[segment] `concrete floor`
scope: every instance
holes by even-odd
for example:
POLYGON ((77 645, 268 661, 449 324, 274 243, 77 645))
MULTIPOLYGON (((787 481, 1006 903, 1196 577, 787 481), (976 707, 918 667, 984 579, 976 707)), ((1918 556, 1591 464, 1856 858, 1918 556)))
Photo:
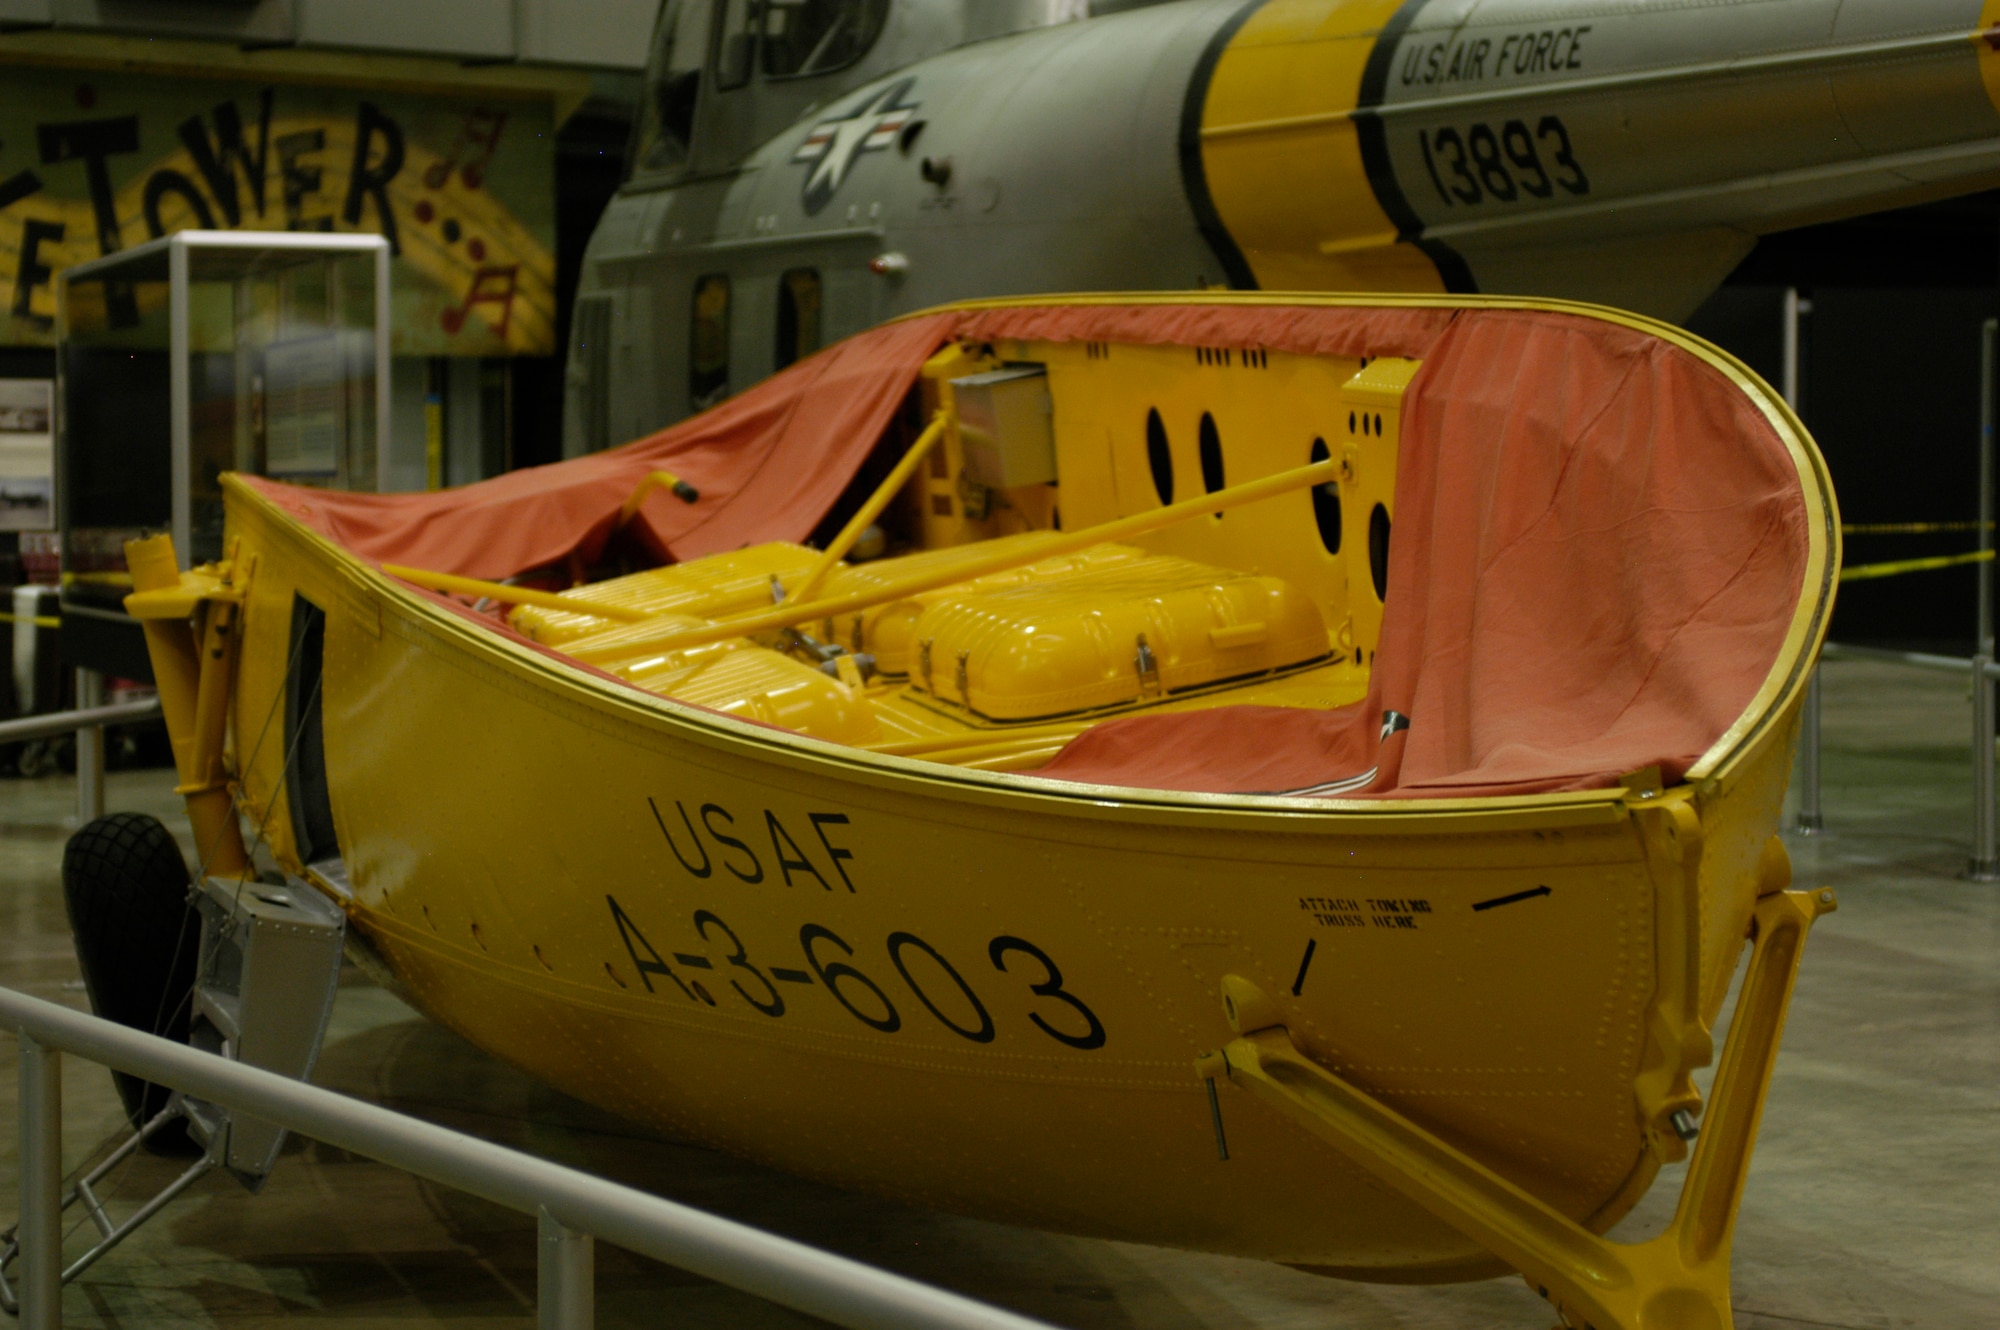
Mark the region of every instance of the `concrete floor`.
MULTIPOLYGON (((1966 685, 1952 679, 1842 661, 1826 667, 1826 836, 1792 842, 1799 883, 1838 888, 1843 908, 1814 931, 1736 1235, 1735 1290, 1741 1330, 1990 1327, 2000 1322, 2000 888, 1957 880, 1969 846, 1966 685)), ((956 1218, 799 1182, 711 1152, 652 1140, 483 1056, 349 971, 317 1082, 1072 1327, 1321 1327, 1339 1330, 1550 1326, 1551 1311, 1516 1279, 1436 1289, 1344 1284, 1263 1263, 1066 1237, 956 1218)), ((295 1140, 261 1197, 250 1198, 228 1178, 211 1177, 67 1290, 65 1314, 71 1326, 247 1328, 289 1318, 323 1326, 525 1324, 533 1319, 535 1240, 533 1221, 315 1143, 295 1140)), ((0 983, 83 1007, 57 876, 73 787, 53 780, 0 783, 0 983)), ((808 1319, 614 1249, 599 1248, 599 1324, 755 1327, 801 1325, 808 1319)), ((76 1166, 122 1123, 106 1072, 74 1061, 66 1072, 68 1158, 76 1166)), ((0 1039, 0 1213, 14 1205, 14 1045, 0 1039)), ((165 772, 115 773, 110 806, 174 814, 165 772)), ((1639 1234, 1669 1214, 1679 1179, 1668 1175, 1620 1232, 1639 1234)), ((170 1165, 143 1157, 118 1184, 120 1198, 141 1197, 170 1177, 170 1165)))

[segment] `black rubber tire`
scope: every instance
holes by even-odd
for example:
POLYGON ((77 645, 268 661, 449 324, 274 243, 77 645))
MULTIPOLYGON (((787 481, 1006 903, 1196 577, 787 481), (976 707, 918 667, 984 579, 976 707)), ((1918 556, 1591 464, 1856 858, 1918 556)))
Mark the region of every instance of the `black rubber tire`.
MULTIPOLYGON (((113 813, 90 822, 71 837, 64 850, 63 877, 66 908, 91 1007, 99 1016, 185 1044, 190 1033, 190 996, 198 962, 200 923, 190 899, 191 879, 177 843, 159 820, 145 814, 113 813)), ((140 1127, 167 1105, 171 1090, 123 1073, 111 1073, 132 1126, 140 1127)), ((184 1157, 201 1151, 178 1121, 147 1140, 152 1153, 184 1157)))

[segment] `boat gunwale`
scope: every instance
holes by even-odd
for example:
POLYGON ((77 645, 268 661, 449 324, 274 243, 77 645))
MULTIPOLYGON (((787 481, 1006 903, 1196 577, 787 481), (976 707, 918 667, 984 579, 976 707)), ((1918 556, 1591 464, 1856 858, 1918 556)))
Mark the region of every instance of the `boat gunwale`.
MULTIPOLYGON (((352 592, 491 659, 542 683, 559 683, 569 700, 616 713, 677 742, 723 750, 736 758, 775 763, 804 775, 896 789, 917 785, 936 797, 1019 808, 1024 804, 1067 815, 1182 824, 1190 813, 1233 829, 1342 834, 1474 834, 1615 823, 1627 817, 1633 792, 1622 786, 1541 793, 1359 800, 1267 793, 1190 792, 1075 782, 1019 773, 979 771, 872 752, 742 720, 616 682, 530 645, 510 640, 390 577, 360 556, 300 521, 231 472, 221 478, 227 495, 259 509, 276 535, 301 541, 301 554, 318 553, 352 592)), ((914 312, 891 322, 961 311, 1070 305, 1254 305, 1359 308, 1513 309, 1581 316, 1634 329, 1666 340, 1718 370, 1758 406, 1793 460, 1808 518, 1806 566, 1794 615, 1765 679, 1738 716, 1666 793, 1707 791, 1747 757, 1799 694, 1825 635, 1839 563, 1838 518, 1829 475, 1798 417, 1754 370, 1708 342, 1660 320, 1582 302, 1515 297, 1243 292, 1094 293, 963 301, 914 312)))

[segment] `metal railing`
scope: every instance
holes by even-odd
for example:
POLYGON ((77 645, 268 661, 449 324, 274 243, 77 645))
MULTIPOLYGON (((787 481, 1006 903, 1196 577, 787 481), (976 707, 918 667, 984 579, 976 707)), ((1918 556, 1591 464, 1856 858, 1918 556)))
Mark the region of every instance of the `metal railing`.
POLYGON ((0 743, 14 743, 55 736, 88 727, 101 727, 157 719, 161 715, 160 702, 155 698, 141 701, 102 705, 0 721, 0 743))
POLYGON ((76 670, 77 709, 29 716, 0 722, 0 743, 22 743, 73 732, 78 735, 76 763, 78 824, 87 823, 104 813, 104 728, 113 725, 140 722, 160 718, 161 710, 157 699, 107 705, 102 703, 103 676, 94 670, 76 670))
MULTIPOLYGON (((2000 319, 1987 319, 1982 328, 1978 496, 1977 553, 1954 561, 1977 560, 1976 649, 1971 658, 1826 643, 1821 659, 1858 659, 1968 676, 1971 686, 1971 715, 1973 806, 1973 850, 1962 876, 1972 881, 2000 882, 2000 754, 2000 706, 1996 706, 1996 680, 2000 680, 1996 656, 1994 612, 1994 560, 1996 411, 2000 411, 2000 319)), ((1814 835, 1826 829, 1821 800, 1821 675, 1817 663, 1810 677, 1802 710, 1799 746, 1799 808, 1794 825, 1801 834, 1814 835)), ((1788 290, 1784 310, 1784 396, 1797 412, 1802 402, 1802 320, 1812 306, 1788 290)), ((1908 524, 1913 530, 1942 524, 1908 524)))
MULTIPOLYGON (((1820 726, 1821 693, 1820 676, 1816 662, 1807 682, 1799 743, 1800 763, 1800 801, 1795 826, 1800 833, 1810 836, 1824 829, 1821 783, 1820 726)), ((1783 300, 1781 394, 1794 414, 1804 420, 1804 321, 1810 314, 1813 306, 1794 288, 1787 288, 1783 300)))
POLYGON ((0 1023, 19 1032, 21 1330, 54 1330, 60 1323, 62 1275, 61 1053, 67 1052, 232 1109, 538 1218, 538 1325, 544 1330, 587 1330, 594 1316, 594 1241, 596 1237, 794 1310, 858 1330, 1051 1330, 1046 1324, 837 1255, 395 1112, 0 987, 0 1023))
MULTIPOLYGON (((1872 647, 1827 643, 1821 653, 1823 660, 1865 660, 1969 677, 1972 687, 1973 852, 1962 875, 1968 880, 1985 882, 2000 881, 2000 804, 1996 804, 2000 781, 1996 781, 1996 767, 2000 767, 2000 715, 1996 715, 1995 685, 2000 679, 2000 663, 1986 653, 1970 658, 1872 647)), ((1820 751, 1816 695, 1809 692, 1799 748, 1802 762, 1808 764, 1802 772, 1802 787, 1808 774, 1817 788, 1817 763, 1820 751)), ((1798 828, 1806 832, 1803 799, 1798 828)), ((1819 673, 1815 669, 1812 687, 1816 691, 1819 673)), ((1812 830, 1824 828, 1820 821, 1812 830)))

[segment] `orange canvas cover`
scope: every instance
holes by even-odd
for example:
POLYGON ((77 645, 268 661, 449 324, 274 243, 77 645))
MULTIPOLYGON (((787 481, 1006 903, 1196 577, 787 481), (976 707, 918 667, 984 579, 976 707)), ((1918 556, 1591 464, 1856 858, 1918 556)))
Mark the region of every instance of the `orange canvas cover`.
POLYGON ((252 482, 302 521, 365 558, 492 578, 598 552, 620 505, 647 471, 663 467, 689 478, 705 496, 694 508, 657 494, 641 513, 641 537, 663 557, 690 558, 756 541, 803 539, 836 501, 903 400, 925 359, 951 337, 1227 346, 1314 354, 1410 356, 1424 362, 1406 397, 1385 615, 1367 701, 1331 711, 1241 706, 1107 721, 1084 733, 1038 774, 1069 780, 1188 791, 1301 792, 1344 797, 1454 797, 1597 787, 1651 764, 1675 781, 1741 714, 1775 663, 1803 589, 1809 542, 1799 476, 1783 441, 1755 404, 1719 371, 1679 347, 1637 330, 1572 314, 1517 309, 1134 304, 1036 306, 952 311, 894 323, 839 344, 698 417, 614 451, 429 495, 346 495, 252 482))

